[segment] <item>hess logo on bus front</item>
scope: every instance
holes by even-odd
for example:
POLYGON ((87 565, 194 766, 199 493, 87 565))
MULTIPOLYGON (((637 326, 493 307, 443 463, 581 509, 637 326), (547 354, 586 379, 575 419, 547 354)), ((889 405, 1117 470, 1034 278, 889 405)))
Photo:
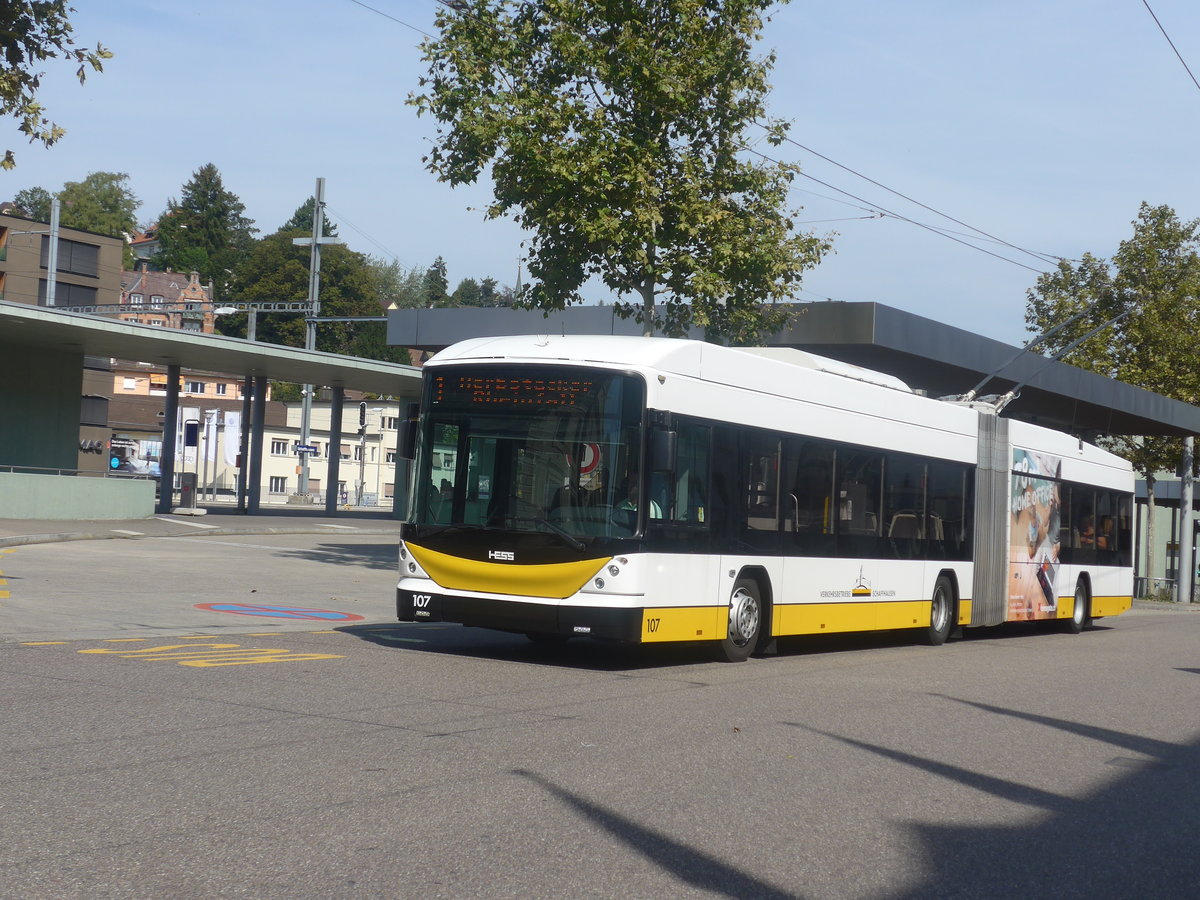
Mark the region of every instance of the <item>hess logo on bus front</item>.
POLYGON ((498 561, 515 561, 515 551, 497 550, 490 550, 488 553, 488 559, 498 561))

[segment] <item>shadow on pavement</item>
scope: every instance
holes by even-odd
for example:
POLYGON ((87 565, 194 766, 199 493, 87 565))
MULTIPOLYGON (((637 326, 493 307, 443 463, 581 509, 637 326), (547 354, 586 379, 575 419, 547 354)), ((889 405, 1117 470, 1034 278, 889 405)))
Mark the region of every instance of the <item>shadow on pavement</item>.
POLYGON ((1051 888, 1056 898, 1193 898, 1200 880, 1200 858, 1194 845, 1200 825, 1200 780, 1194 776, 1200 764, 1200 742, 1172 744, 1087 723, 1053 718, 935 694, 948 702, 962 703, 997 716, 1012 717, 1112 745, 1116 754, 1109 762, 1114 777, 1089 796, 1073 797, 921 756, 817 729, 798 722, 783 723, 989 795, 1037 809, 1044 815, 1039 824, 1018 827, 948 826, 911 822, 907 825, 925 847, 924 864, 931 873, 924 885, 895 896, 908 898, 945 897, 1000 898, 1044 896, 1051 888))

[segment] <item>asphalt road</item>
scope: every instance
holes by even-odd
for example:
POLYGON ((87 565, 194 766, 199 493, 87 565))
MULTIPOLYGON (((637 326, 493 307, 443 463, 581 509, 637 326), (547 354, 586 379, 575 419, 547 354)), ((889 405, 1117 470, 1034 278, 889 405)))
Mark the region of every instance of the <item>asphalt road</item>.
POLYGON ((1140 608, 1076 637, 1030 628, 995 629, 930 649, 900 634, 787 642, 777 656, 734 665, 711 662, 703 646, 625 648, 582 641, 547 650, 518 636, 392 621, 395 539, 364 536, 253 535, 43 544, 0 550, 0 823, 0 898, 589 897, 922 897, 1193 898, 1200 883, 1200 614, 1140 608), (277 618, 280 606, 307 609, 315 618, 277 618))

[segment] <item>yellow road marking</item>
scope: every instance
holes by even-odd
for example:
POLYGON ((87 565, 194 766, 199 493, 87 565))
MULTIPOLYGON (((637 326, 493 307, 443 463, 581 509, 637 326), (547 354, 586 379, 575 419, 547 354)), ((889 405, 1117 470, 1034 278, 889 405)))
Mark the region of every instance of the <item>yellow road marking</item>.
POLYGON ((44 641, 42 642, 22 642, 22 646, 38 646, 61 645, 70 643, 66 641, 44 641))
POLYGON ((243 648, 233 643, 211 643, 207 645, 179 644, 133 649, 95 648, 76 651, 82 654, 102 654, 117 655, 125 659, 139 659, 153 661, 172 661, 180 665, 192 667, 216 667, 237 665, 319 660, 345 658, 338 654, 297 653, 283 648, 243 648))
POLYGON ((126 639, 108 639, 105 641, 109 643, 134 642, 143 642, 147 639, 137 638, 130 638, 126 639))

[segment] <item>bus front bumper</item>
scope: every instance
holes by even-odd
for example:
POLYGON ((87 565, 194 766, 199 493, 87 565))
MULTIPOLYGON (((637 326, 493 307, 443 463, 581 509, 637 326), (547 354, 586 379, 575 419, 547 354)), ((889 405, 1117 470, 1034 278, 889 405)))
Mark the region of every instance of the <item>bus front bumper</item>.
POLYGON ((588 637, 629 642, 640 641, 644 614, 642 608, 619 608, 558 605, 554 603, 523 602, 490 598, 415 591, 398 588, 396 596, 397 619, 403 622, 453 622, 465 625, 521 633, 588 637))

